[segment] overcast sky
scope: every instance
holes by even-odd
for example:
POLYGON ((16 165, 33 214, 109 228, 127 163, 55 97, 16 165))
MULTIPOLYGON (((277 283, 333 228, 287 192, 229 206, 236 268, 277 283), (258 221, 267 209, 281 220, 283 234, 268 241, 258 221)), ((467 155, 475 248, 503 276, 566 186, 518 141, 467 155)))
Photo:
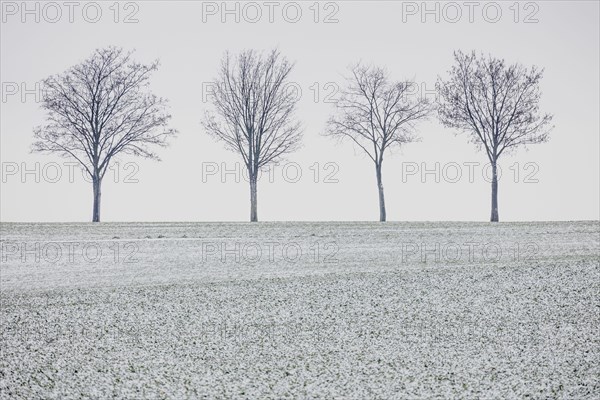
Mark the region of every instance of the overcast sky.
MULTIPOLYGON (((160 150, 161 162, 124 157, 107 175, 103 184, 102 221, 194 221, 249 220, 249 187, 243 176, 239 157, 208 136, 201 125, 204 112, 211 105, 203 99, 203 84, 214 78, 224 51, 236 52, 249 48, 265 50, 275 47, 296 64, 291 78, 302 92, 297 115, 304 127, 303 147, 259 181, 258 204, 259 220, 377 220, 379 215, 374 163, 348 142, 338 143, 321 136, 336 93, 349 64, 360 61, 386 67, 395 80, 413 79, 431 91, 438 75, 445 76, 453 61, 453 50, 480 51, 514 62, 546 68, 542 84, 541 111, 555 114, 550 141, 500 158, 499 211, 502 221, 599 219, 599 92, 599 1, 537 1, 515 7, 512 2, 479 2, 470 9, 461 3, 427 3, 431 13, 423 13, 422 3, 383 1, 296 2, 226 4, 233 13, 223 13, 222 2, 156 1, 121 3, 117 9, 112 2, 78 3, 71 11, 60 1, 59 8, 28 2, 31 13, 24 13, 20 2, 2 2, 1 49, 1 74, 2 88, 0 153, 3 170, 0 217, 1 221, 89 221, 92 209, 92 188, 77 169, 70 183, 69 159, 29 153, 33 127, 44 123, 44 115, 34 94, 22 93, 47 76, 61 72, 88 57, 95 48, 113 45, 136 50, 134 58, 145 63, 159 57, 161 66, 151 79, 151 91, 170 100, 173 127, 180 131, 170 147, 160 150), (23 169, 35 170, 37 162, 40 171, 23 175, 23 169), (57 165, 63 175, 56 179, 57 165), (234 172, 223 175, 223 167, 234 172)), ((486 155, 467 142, 467 137, 441 126, 434 118, 418 127, 422 141, 408 145, 387 156, 382 169, 389 220, 490 220, 490 183, 484 178, 486 155), (440 171, 422 175, 423 169, 440 171)))

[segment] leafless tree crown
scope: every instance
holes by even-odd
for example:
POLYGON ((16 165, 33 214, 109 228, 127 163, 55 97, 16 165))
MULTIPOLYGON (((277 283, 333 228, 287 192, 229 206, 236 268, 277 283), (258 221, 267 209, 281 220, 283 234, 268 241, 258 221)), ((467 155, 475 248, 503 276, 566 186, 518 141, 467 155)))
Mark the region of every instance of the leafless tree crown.
POLYGON ((272 162, 276 162, 285 154, 298 148, 301 138, 301 125, 294 118, 298 95, 286 85, 293 65, 276 50, 264 55, 254 50, 246 50, 234 58, 227 52, 222 62, 219 75, 213 86, 213 96, 214 114, 207 111, 204 126, 209 134, 224 142, 229 149, 239 153, 242 157, 251 174, 255 174, 261 168, 272 162))
POLYGON ((120 153, 158 159, 157 155, 152 151, 151 146, 165 146, 167 139, 175 134, 175 130, 166 127, 171 116, 165 112, 166 101, 148 92, 149 75, 158 68, 158 61, 145 65, 131 60, 131 53, 118 48, 97 49, 90 58, 61 74, 52 76, 43 81, 44 94, 42 106, 47 112, 48 125, 37 127, 34 131, 35 141, 31 150, 42 152, 53 152, 72 157, 79 161, 91 176, 101 180, 112 158, 120 153))
POLYGON ((351 69, 351 76, 348 80, 348 85, 341 93, 340 99, 336 105, 338 112, 329 119, 326 135, 342 138, 349 138, 358 146, 377 164, 381 163, 386 149, 406 143, 412 142, 418 139, 415 133, 415 123, 427 117, 429 110, 429 104, 426 99, 413 94, 413 82, 391 82, 386 71, 382 68, 365 66, 358 64, 351 69))
POLYGON ((519 64, 507 65, 500 59, 482 56, 478 57, 474 52, 466 54, 459 51, 454 53, 455 63, 449 73, 449 80, 438 80, 441 101, 438 108, 440 120, 446 126, 471 133, 471 142, 484 149, 493 164, 501 154, 518 146, 543 142, 548 139, 552 115, 539 113, 539 103, 541 94, 539 86, 543 71, 533 67, 529 70, 519 64))

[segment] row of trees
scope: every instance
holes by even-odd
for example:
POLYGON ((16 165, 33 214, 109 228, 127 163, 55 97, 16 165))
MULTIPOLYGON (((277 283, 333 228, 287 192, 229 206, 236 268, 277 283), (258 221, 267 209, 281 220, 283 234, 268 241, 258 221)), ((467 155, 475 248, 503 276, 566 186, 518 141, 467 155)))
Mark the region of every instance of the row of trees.
MULTIPOLYGON (((498 222, 498 184, 496 170, 499 156, 517 147, 547 141, 552 117, 539 111, 541 71, 534 67, 528 69, 519 64, 509 65, 497 58, 458 51, 454 55, 455 61, 446 78, 438 79, 439 103, 434 105, 422 97, 408 95, 414 82, 394 81, 383 68, 358 64, 351 68, 347 83, 327 124, 325 135, 342 140, 347 139, 367 154, 374 164, 379 198, 380 221, 387 220, 382 173, 384 157, 390 148, 418 140, 416 125, 436 112, 441 123, 457 132, 467 133, 470 140, 485 152, 492 166, 491 222, 498 222)), ((101 180, 114 156, 124 154, 159 159, 152 149, 166 145, 177 132, 167 126, 171 117, 166 110, 167 101, 148 92, 149 77, 158 67, 158 62, 146 65, 133 61, 130 52, 112 47, 98 50, 88 59, 62 74, 44 80, 45 93, 42 105, 47 112, 47 125, 35 128, 33 151, 56 153, 76 159, 91 177, 93 184, 93 222, 100 221, 101 180)), ((213 109, 206 113, 203 126, 207 132, 241 157, 248 171, 250 186, 250 221, 258 221, 257 179, 260 170, 298 148, 302 137, 302 127, 295 117, 298 99, 287 85, 294 65, 276 50, 265 53, 248 50, 233 56, 226 52, 213 87, 213 109)))

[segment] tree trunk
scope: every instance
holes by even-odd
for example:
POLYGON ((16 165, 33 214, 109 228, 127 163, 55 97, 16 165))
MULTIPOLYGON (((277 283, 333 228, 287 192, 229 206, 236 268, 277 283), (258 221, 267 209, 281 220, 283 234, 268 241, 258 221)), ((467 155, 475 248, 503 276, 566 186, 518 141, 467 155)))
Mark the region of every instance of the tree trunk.
POLYGON ((100 222, 100 215, 101 193, 101 179, 95 176, 93 179, 93 215, 92 222, 100 222))
POLYGON ((256 174, 250 173, 250 200, 251 204, 250 217, 250 222, 258 222, 257 211, 257 178, 256 174))
POLYGON ((385 204, 383 184, 382 181, 381 164, 376 165, 376 170, 377 182, 379 197, 380 222, 385 222, 386 220, 386 215, 385 204))
POLYGON ((498 189, 497 170, 496 161, 492 165, 492 186, 491 209, 491 215, 490 222, 499 222, 498 207, 498 189))

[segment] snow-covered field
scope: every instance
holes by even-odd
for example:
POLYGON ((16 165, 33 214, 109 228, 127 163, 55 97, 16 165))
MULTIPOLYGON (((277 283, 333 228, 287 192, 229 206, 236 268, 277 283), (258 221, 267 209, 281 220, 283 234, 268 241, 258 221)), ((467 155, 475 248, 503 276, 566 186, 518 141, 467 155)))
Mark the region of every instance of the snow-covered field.
POLYGON ((0 269, 1 306, 0 361, 0 398, 272 398, 537 398, 600 399, 600 231, 598 222, 542 223, 288 223, 8 224, 0 224, 2 251, 0 269))

